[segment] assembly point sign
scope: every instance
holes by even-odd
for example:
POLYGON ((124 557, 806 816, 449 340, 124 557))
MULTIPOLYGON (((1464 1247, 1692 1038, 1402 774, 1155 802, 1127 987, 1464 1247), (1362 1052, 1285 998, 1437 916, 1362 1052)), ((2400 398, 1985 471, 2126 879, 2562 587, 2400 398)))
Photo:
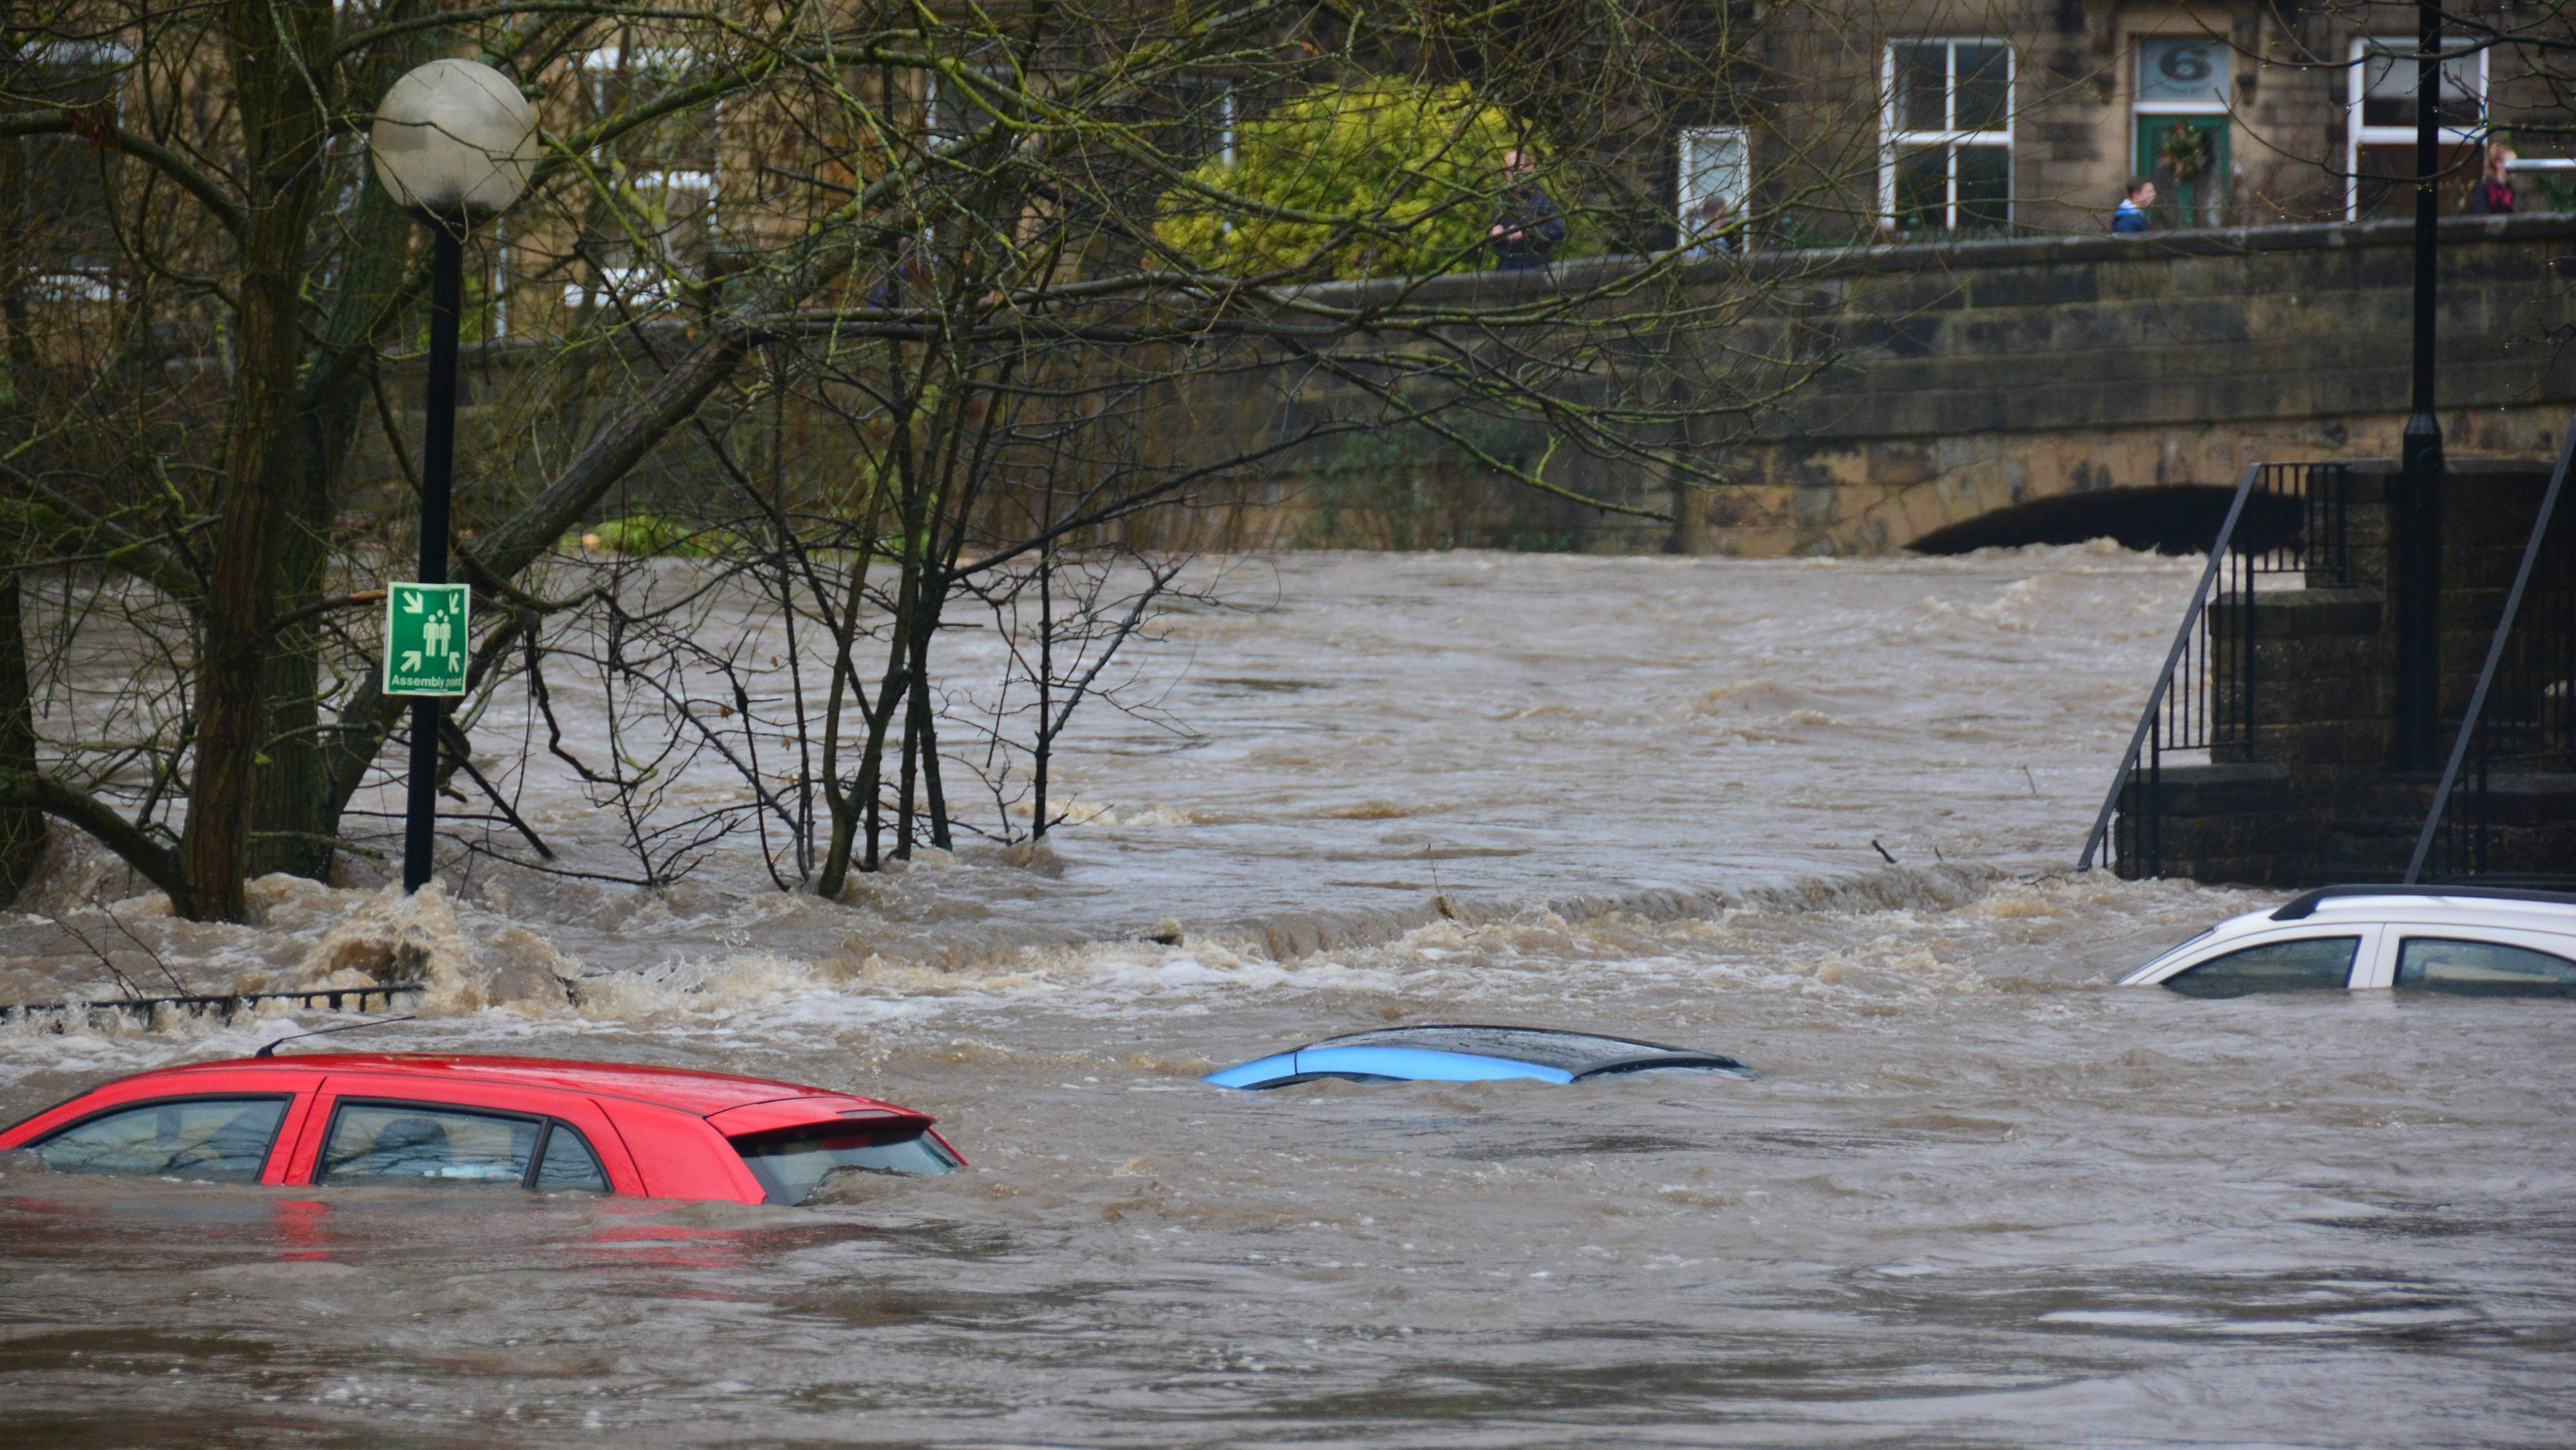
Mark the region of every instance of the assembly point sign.
POLYGON ((462 696, 465 692, 469 593, 466 585, 398 583, 388 585, 383 694, 391 696, 462 696))

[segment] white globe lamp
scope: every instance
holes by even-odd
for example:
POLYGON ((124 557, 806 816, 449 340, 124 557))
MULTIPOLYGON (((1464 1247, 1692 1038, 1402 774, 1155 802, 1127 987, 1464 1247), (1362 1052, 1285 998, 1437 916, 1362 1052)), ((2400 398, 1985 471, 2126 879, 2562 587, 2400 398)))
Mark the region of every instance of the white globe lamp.
POLYGON ((440 58, 413 69, 397 80, 381 102, 371 135, 371 154, 378 179, 405 209, 444 221, 470 224, 507 209, 523 193, 539 151, 535 115, 528 101, 502 73, 475 61, 440 58))

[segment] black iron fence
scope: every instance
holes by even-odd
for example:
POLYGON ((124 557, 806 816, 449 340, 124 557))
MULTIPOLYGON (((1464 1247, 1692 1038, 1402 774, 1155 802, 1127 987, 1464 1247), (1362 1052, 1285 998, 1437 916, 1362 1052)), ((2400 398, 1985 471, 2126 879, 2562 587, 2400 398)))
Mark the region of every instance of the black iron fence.
POLYGON ((2543 859, 2516 838, 2538 824, 2547 777, 2576 769, 2576 505, 2565 497, 2570 461, 2576 458, 2576 432, 2571 432, 2536 513, 2520 563, 2405 877, 2408 882, 2468 876, 2567 872, 2571 863, 2543 859))
POLYGON ((372 1001, 379 1010, 392 1008, 398 997, 417 997, 427 989, 419 984, 155 997, 107 998, 98 1001, 0 1005, 0 1023, 30 1022, 55 1032, 67 1032, 100 1016, 119 1017, 148 1028, 166 1011, 179 1015, 211 1017, 228 1022, 242 1010, 255 1010, 261 1003, 278 1002, 307 1010, 366 1011, 372 1001))
POLYGON ((2297 576, 2305 587, 2335 587, 2350 584, 2348 468, 2336 463, 2252 465, 2241 479, 2161 672, 2079 861, 2078 870, 2092 870, 2107 844, 2126 875, 2162 875, 2162 772, 2169 754, 2203 751, 2212 762, 2245 761, 2253 747, 2260 680, 2251 603, 2263 580, 2297 576))

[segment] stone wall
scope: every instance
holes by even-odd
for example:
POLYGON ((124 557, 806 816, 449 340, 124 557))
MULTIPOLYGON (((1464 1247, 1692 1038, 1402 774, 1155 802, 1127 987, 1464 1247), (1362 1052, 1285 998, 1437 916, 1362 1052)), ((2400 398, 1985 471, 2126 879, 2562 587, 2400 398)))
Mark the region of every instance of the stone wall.
MULTIPOLYGON (((1682 490, 1641 468, 1583 459, 1561 464, 1567 485, 1624 503, 1679 512, 1671 526, 1536 501, 1476 471, 1437 440, 1375 437, 1294 452, 1207 495, 1222 522, 1198 543, 1371 542, 1371 534, 1496 547, 1543 537, 1597 550, 1714 552, 1757 555, 1885 553, 1958 522, 2046 497, 2149 485, 2232 485, 2247 463, 2393 456, 2404 420, 2411 313, 2410 228, 2385 223, 1882 247, 1758 256, 1745 265, 1767 300, 1726 342, 1737 352, 1832 357, 1831 366, 1782 404, 1737 421, 1699 420, 1689 446, 1736 483, 1711 491, 1682 490), (1445 539, 1388 520, 1434 521, 1445 539), (1318 507, 1342 513, 1334 528, 1318 527, 1318 507)), ((2441 410, 2453 457, 2547 458, 2576 399, 2570 288, 2552 263, 2576 255, 2576 216, 2446 220, 2440 316, 2441 410)), ((1354 401, 1317 383, 1288 397, 1201 389, 1191 415, 1221 440, 1284 430, 1354 401)), ((1579 284, 1603 262, 1563 271, 1441 280, 1483 298, 1512 287, 1579 284)), ((1704 266, 1701 288, 1739 285, 1733 262, 1704 266)), ((1494 445, 1534 458, 1544 442, 1534 436, 1494 445)))

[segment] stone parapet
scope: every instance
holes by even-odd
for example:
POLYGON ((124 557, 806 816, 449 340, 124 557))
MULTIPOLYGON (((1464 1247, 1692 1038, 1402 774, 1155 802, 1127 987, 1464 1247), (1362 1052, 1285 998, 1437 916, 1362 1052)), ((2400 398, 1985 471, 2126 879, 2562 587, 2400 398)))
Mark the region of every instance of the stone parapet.
MULTIPOLYGON (((2395 456, 2406 416, 2411 228, 2400 222, 1768 252, 1684 268, 1684 302, 1745 309, 1728 332, 1688 340, 1679 373, 1694 388, 1761 382, 1752 359, 1807 359, 1821 371, 1763 407, 1693 420, 1680 443, 1729 481, 1713 489, 1678 483, 1636 459, 1553 453, 1549 480, 1595 498, 1679 515, 1669 524, 1532 498, 1438 438, 1371 434, 1300 447, 1205 492, 1231 534, 1197 543, 1399 542, 1528 546, 1539 537, 1597 551, 1687 551, 1759 555, 1883 553, 1976 517, 2050 498, 2146 487, 2231 486, 2250 462, 2395 456)), ((2454 458, 2545 459, 2576 397, 2576 354, 2550 343, 2576 316, 2550 263, 2576 245, 2576 215, 2445 221, 2440 326, 2443 419, 2454 458)), ((1282 436, 1361 401, 1348 387, 1317 376, 1285 396, 1227 379, 1193 380, 1187 417, 1217 445, 1242 436, 1282 436)), ((1465 274, 1417 284, 1410 302, 1489 304, 1585 290, 1634 270, 1635 259, 1599 259, 1536 272, 1465 274)), ((1478 447, 1524 464, 1551 455, 1544 426, 1495 423, 1478 447)), ((1392 300, 1399 284, 1361 281, 1307 289, 1304 299, 1333 307, 1392 300)), ((2384 536, 2384 520, 2354 519, 2366 551, 2384 536)))

